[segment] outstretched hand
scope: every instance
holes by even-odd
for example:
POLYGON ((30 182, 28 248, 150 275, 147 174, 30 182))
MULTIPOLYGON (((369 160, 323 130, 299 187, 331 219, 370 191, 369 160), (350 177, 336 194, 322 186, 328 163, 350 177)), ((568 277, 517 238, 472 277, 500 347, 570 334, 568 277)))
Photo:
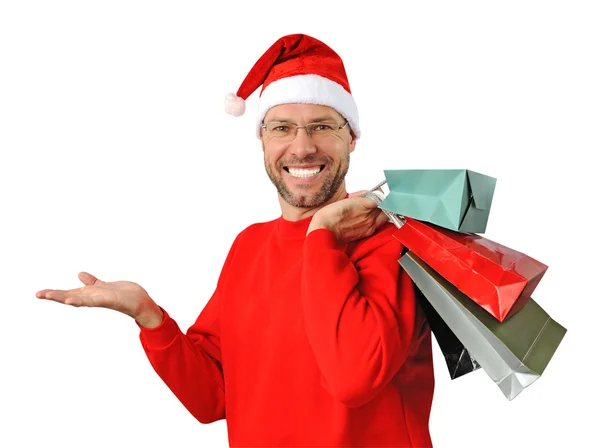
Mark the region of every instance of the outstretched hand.
POLYGON ((127 281, 105 282, 86 272, 80 272, 78 276, 80 280, 86 286, 68 290, 61 290, 45 289, 37 292, 36 297, 53 301, 77 307, 83 306, 90 307, 101 307, 111 309, 132 316, 142 327, 156 327, 162 322, 163 316, 162 310, 158 306, 150 297, 144 288, 136 283, 127 281))

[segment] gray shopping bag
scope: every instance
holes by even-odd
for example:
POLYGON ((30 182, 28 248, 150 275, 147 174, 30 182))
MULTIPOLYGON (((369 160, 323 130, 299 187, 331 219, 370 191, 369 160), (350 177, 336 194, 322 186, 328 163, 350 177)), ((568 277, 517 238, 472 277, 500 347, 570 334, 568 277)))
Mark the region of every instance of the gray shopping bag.
POLYGON ((567 330, 555 321, 531 298, 521 310, 501 323, 446 280, 411 252, 406 252, 399 261, 401 265, 435 310, 482 368, 499 387, 506 397, 511 400, 541 376, 564 336, 567 330))

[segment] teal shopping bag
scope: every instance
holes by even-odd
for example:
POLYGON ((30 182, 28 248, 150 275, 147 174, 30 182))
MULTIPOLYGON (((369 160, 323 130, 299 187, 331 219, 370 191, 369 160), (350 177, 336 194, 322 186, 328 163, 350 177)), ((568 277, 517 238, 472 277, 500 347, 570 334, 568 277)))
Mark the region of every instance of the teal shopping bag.
POLYGON ((390 192, 379 206, 379 208, 404 216, 427 222, 455 231, 466 233, 484 233, 486 228, 496 182, 495 178, 466 169, 432 169, 430 170, 384 170, 385 175, 390 192))

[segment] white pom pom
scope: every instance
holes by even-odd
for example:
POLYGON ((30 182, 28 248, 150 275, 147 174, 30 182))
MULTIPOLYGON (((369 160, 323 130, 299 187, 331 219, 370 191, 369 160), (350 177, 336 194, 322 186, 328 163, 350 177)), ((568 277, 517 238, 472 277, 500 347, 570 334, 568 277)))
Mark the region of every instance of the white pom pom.
POLYGON ((237 117, 243 115, 245 111, 245 101, 241 98, 232 93, 228 93, 225 98, 225 111, 229 114, 237 117))

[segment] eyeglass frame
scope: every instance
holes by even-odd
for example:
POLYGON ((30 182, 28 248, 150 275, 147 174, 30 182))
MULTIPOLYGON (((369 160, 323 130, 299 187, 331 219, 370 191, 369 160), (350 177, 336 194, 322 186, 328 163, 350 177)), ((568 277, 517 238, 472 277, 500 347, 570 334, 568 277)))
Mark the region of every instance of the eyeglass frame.
MULTIPOLYGON (((307 133, 308 137, 311 138, 311 132, 308 131, 308 127, 312 125, 327 124, 326 122, 319 122, 309 123, 303 126, 299 126, 295 123, 282 121, 273 121, 262 124, 261 129, 266 129, 268 124, 275 123, 280 123, 283 125, 294 125, 295 127, 294 140, 297 136, 297 133, 299 128, 304 128, 307 133)), ((332 131, 333 130, 336 132, 344 128, 349 124, 348 120, 345 120, 344 124, 340 125, 336 123, 336 127, 333 127, 332 131)))

